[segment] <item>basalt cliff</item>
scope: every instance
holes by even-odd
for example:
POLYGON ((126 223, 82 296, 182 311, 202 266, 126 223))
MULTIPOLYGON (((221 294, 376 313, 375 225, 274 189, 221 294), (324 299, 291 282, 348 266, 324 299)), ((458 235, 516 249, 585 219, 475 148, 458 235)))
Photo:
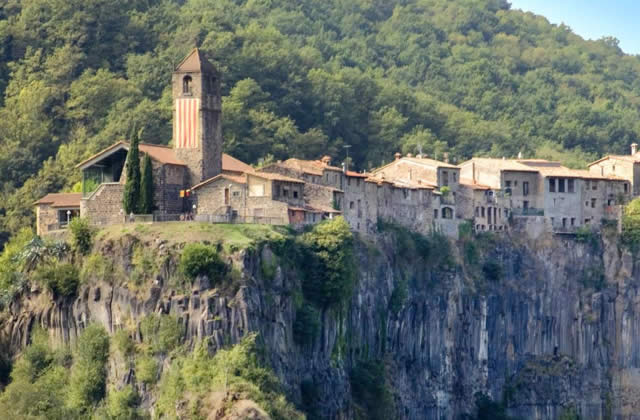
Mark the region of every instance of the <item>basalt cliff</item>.
MULTIPOLYGON (((29 343, 32 330, 40 326, 54 343, 73 343, 87 324, 100 324, 111 336, 128 325, 134 341, 141 341, 140 322, 152 314, 175 317, 183 327, 182 343, 190 349, 204 342, 211 355, 256 331, 262 362, 276 374, 289 401, 310 418, 344 419, 361 418, 387 418, 410 419, 475 418, 482 397, 515 418, 552 419, 575 414, 588 419, 639 418, 640 408, 640 279, 633 254, 621 245, 616 233, 578 237, 549 236, 531 242, 514 234, 466 236, 453 244, 440 237, 422 238, 396 228, 387 228, 374 238, 353 238, 354 283, 343 304, 316 305, 313 311, 304 312, 307 271, 319 269, 295 252, 296 241, 256 241, 246 246, 219 247, 234 282, 224 287, 202 274, 184 288, 172 283, 184 243, 150 235, 137 235, 135 229, 118 236, 98 238, 92 252, 113 263, 121 278, 97 269, 87 274, 76 295, 62 299, 34 283, 4 309, 0 327, 2 352, 15 360, 29 343), (148 280, 130 280, 140 276, 141 251, 150 259, 148 280)), ((156 394, 153 386, 140 382, 135 365, 111 356, 107 368, 109 384, 115 387, 131 384, 140 396, 139 406, 153 417, 156 394)), ((158 376, 171 365, 170 357, 161 356, 158 376)), ((176 401, 177 418, 192 418, 180 411, 176 401)), ((268 415, 256 408, 255 418, 268 415)))

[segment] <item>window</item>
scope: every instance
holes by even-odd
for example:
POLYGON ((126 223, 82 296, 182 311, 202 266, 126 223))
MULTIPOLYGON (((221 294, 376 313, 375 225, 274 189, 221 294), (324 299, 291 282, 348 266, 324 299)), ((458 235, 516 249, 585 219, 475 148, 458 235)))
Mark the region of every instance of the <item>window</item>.
POLYGON ((523 202, 523 207, 524 209, 528 209, 529 207, 529 201, 525 200, 523 202))
POLYGON ((594 198, 592 198, 591 201, 591 208, 595 208, 596 206, 596 201, 598 201, 594 198))
POLYGON ((282 192, 282 196, 284 197, 288 197, 289 190, 288 189, 288 188, 283 187, 282 192))
POLYGON ((518 185, 518 181, 516 180, 515 179, 513 183, 514 187, 517 187, 518 185))
POLYGON ((522 183, 523 191, 523 196, 528 196, 529 194, 529 182, 525 181, 522 183))
POLYGON ((442 171, 443 183, 444 186, 448 186, 449 184, 449 182, 448 171, 442 171))
POLYGON ((233 197, 239 197, 240 195, 240 191, 233 191, 232 194, 233 197))
POLYGON ((588 218, 584 220, 584 224, 586 224, 586 225, 590 223, 590 218, 589 220, 588 218))
POLYGON ((442 218, 445 219, 453 219, 453 209, 448 207, 446 207, 442 209, 442 218))
POLYGON ((187 95, 191 95, 192 93, 192 78, 188 75, 183 78, 183 94, 187 95))
POLYGON ((624 193, 627 194, 628 192, 628 184, 626 183, 624 183, 624 193))
POLYGON ((438 217, 438 209, 434 209, 434 219, 437 219, 438 217))
POLYGON ((576 220, 575 218, 571 218, 570 224, 571 226, 575 226, 575 222, 576 220))
POLYGON ((506 188, 510 188, 511 186, 511 180, 506 180, 505 182, 505 186, 506 188))
POLYGON ((565 179, 561 178, 558 178, 558 192, 560 193, 564 193, 565 191, 565 179))
POLYGON ((296 199, 298 198, 298 191, 293 191, 293 198, 296 199))
POLYGON ((587 201, 585 201, 585 206, 588 207, 589 206, 589 202, 587 201))
POLYGON ((362 216, 361 201, 359 198, 357 201, 357 207, 358 217, 361 218, 362 216))
POLYGON ((568 193, 573 193, 575 192, 574 181, 576 180, 572 179, 568 179, 567 182, 567 189, 568 193))
POLYGON ((550 178, 549 181, 549 192, 556 192, 556 182, 555 178, 550 178))
POLYGON ((586 180, 585 181, 585 186, 586 190, 589 190, 590 188, 590 181, 586 180))
POLYGON ((350 210, 351 209, 354 209, 354 203, 352 200, 349 205, 350 210))
POLYGON ((457 181, 457 173, 453 172, 455 173, 452 173, 453 181, 455 184, 457 181))
POLYGON ((562 227, 565 228, 566 228, 567 224, 567 218, 565 217, 566 218, 562 218, 562 227))
POLYGON ((225 188, 224 191, 224 204, 228 206, 230 203, 230 190, 229 188, 225 188))
POLYGON ((485 215, 485 208, 483 207, 481 207, 481 217, 483 217, 484 219, 485 215))
POLYGON ((475 209, 475 216, 478 217, 479 217, 480 213, 480 209, 481 208, 477 207, 475 209))
POLYGON ((597 190, 597 181, 592 181, 592 190, 597 190))

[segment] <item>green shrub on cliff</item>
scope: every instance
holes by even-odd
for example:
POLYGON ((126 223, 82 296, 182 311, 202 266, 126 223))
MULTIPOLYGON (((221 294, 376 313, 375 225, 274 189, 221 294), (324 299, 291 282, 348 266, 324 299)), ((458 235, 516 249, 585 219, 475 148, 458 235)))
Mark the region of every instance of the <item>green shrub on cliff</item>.
POLYGON ((196 418, 205 414, 201 403, 211 392, 221 392, 232 397, 225 400, 221 409, 229 409, 235 400, 246 399, 254 401, 275 420, 301 420, 305 417, 286 400, 277 377, 271 370, 262 366, 257 357, 256 334, 252 333, 243 338, 241 342, 230 348, 218 350, 214 356, 210 355, 204 342, 197 345, 191 354, 173 359, 169 372, 164 375, 158 386, 158 397, 156 405, 157 415, 162 418, 176 419, 179 414, 189 413, 196 418), (178 407, 175 401, 186 401, 186 407, 178 407), (179 409, 185 410, 178 414, 179 409))
POLYGON ((201 275, 206 275, 214 283, 220 282, 226 273, 226 266, 219 256, 215 247, 198 243, 191 243, 185 246, 180 257, 179 270, 187 277, 192 280, 201 275))
POLYGON ((73 264, 62 262, 56 260, 42 265, 37 268, 34 274, 35 279, 40 283, 48 287, 55 296, 60 297, 70 297, 76 295, 80 280, 79 271, 73 264))
POLYGON ((640 197, 639 199, 635 199, 628 204, 625 208, 622 221, 622 242, 634 252, 637 252, 640 247, 640 197))
POLYGON ((294 340, 300 345, 306 345, 312 343, 319 331, 320 327, 320 315, 318 310, 312 305, 305 302, 296 312, 296 318, 293 325, 294 340))
POLYGON ((71 230, 72 245, 74 249, 84 255, 85 255, 91 250, 93 243, 94 229, 90 224, 88 219, 79 217, 71 220, 69 224, 70 232, 71 230))
POLYGON ((106 389, 106 364, 109 354, 109 337, 104 328, 96 324, 89 324, 79 337, 73 352, 73 365, 71 370, 70 383, 68 393, 68 405, 82 413, 87 413, 100 402, 105 395, 106 389))
POLYGON ((394 418, 394 404, 393 397, 389 389, 384 363, 381 361, 360 361, 353 369, 350 375, 350 380, 355 407, 354 411, 356 419, 384 420, 394 418))
POLYGON ((353 247, 353 236, 346 221, 341 216, 314 226, 313 230, 304 234, 301 240, 304 257, 304 268, 303 291, 306 298, 320 307, 330 306, 339 307, 351 297, 355 281, 355 261, 353 247))

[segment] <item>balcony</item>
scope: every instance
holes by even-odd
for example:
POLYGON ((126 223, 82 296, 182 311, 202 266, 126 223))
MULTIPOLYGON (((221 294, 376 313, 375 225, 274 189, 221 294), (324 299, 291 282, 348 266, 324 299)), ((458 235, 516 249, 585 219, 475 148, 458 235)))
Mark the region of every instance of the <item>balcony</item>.
POLYGON ((515 208, 511 210, 513 216, 544 216, 544 210, 542 209, 533 208, 529 207, 530 208, 515 208))

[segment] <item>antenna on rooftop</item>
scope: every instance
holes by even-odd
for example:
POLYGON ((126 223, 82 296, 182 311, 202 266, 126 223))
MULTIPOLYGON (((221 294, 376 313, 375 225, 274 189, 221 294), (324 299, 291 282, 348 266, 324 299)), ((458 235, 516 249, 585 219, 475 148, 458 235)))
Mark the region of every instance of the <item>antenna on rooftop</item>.
POLYGON ((345 149, 346 149, 346 161, 345 159, 346 165, 346 171, 350 170, 349 169, 349 150, 352 146, 348 144, 347 144, 342 147, 345 149))

